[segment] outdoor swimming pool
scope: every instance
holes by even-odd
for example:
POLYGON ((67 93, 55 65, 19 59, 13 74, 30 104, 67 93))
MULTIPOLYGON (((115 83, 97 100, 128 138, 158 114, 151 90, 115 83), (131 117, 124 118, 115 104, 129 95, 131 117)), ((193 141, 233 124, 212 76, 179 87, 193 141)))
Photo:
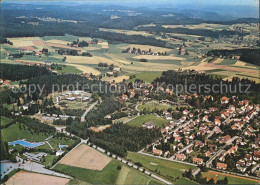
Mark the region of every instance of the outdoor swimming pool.
POLYGON ((9 145, 19 145, 29 148, 34 148, 40 146, 44 144, 44 142, 42 142, 32 143, 27 141, 21 140, 16 140, 18 141, 10 142, 9 145))
POLYGON ((62 148, 68 147, 68 145, 59 145, 60 150, 62 148))

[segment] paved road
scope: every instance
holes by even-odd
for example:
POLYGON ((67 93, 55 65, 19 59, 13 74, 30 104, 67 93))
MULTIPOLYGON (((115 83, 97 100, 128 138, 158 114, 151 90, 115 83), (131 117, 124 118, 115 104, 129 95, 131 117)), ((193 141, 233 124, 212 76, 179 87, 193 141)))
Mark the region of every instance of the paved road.
POLYGON ((47 140, 45 143, 47 143, 53 151, 53 149, 54 149, 47 140))
POLYGON ((94 103, 89 107, 88 108, 82 116, 81 118, 81 122, 84 122, 85 121, 85 117, 89 111, 93 109, 94 107, 98 102, 97 100, 95 103, 94 103))
MULTIPOLYGON (((17 156, 16 158, 18 162, 19 161, 21 162, 14 163, 8 162, 4 162, 3 164, 5 169, 9 169, 7 170, 9 171, 5 170, 4 176, 8 174, 15 169, 19 169, 17 168, 23 169, 27 171, 29 171, 44 174, 51 175, 60 177, 69 178, 71 179, 71 177, 67 175, 65 175, 61 173, 56 172, 45 168, 45 166, 38 163, 29 161, 25 161, 23 165, 22 163, 23 159, 17 156)), ((3 175, 2 177, 4 177, 3 175)))
POLYGON ((177 152, 179 154, 185 151, 190 147, 194 145, 195 141, 192 142, 192 143, 188 145, 184 148, 177 152))
POLYGON ((213 160, 217 157, 221 155, 226 151, 222 149, 221 149, 213 155, 206 163, 206 167, 208 168, 211 164, 213 160))

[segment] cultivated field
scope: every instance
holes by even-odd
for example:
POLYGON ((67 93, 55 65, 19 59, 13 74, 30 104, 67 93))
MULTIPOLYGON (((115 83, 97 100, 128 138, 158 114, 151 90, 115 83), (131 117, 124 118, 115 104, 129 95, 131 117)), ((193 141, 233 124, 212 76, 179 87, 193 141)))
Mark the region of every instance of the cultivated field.
POLYGON ((203 24, 193 25, 164 25, 161 27, 168 28, 182 28, 184 27, 190 29, 201 29, 216 30, 220 30, 229 28, 229 25, 225 25, 215 24, 201 23, 203 24))
POLYGON ((136 59, 140 59, 155 60, 160 60, 158 61, 163 60, 181 60, 179 61, 187 60, 185 58, 173 56, 172 55, 168 56, 160 56, 154 55, 156 56, 150 55, 140 55, 132 57, 136 59))
POLYGON ((69 46, 65 44, 63 44, 52 42, 47 41, 46 44, 51 47, 58 48, 69 49, 81 51, 81 49, 69 46))
POLYGON ((19 172, 12 176, 6 183, 6 185, 44 185, 48 184, 55 185, 63 185, 67 184, 70 180, 70 179, 53 176, 40 174, 30 172, 20 171, 19 172))
POLYGON ((130 185, 134 184, 136 185, 153 184, 163 184, 163 183, 156 180, 148 176, 143 174, 138 171, 128 167, 124 166, 123 166, 119 173, 116 183, 116 184, 121 185, 130 185))
POLYGON ((153 36, 153 34, 147 33, 149 32, 141 31, 128 30, 116 29, 111 29, 103 28, 99 28, 100 31, 111 32, 123 34, 132 35, 136 35, 149 36, 153 36))
POLYGON ((86 145, 81 145, 79 146, 69 153, 60 161, 60 164, 62 164, 76 167, 88 169, 93 170, 97 170, 101 171, 111 160, 110 158, 104 155, 92 148, 86 145))
POLYGON ((62 40, 53 39, 46 41, 49 43, 54 43, 58 44, 67 45, 67 43, 71 44, 71 42, 62 40))
POLYGON ((89 73, 90 74, 91 73, 96 76, 102 73, 99 72, 99 71, 91 67, 86 66, 82 65, 74 64, 66 64, 66 65, 75 67, 77 69, 80 71, 82 71, 84 73, 89 73))
POLYGON ((110 163, 104 167, 102 171, 94 170, 65 165, 61 164, 58 164, 54 169, 62 173, 67 174, 74 177, 75 180, 78 180, 92 184, 115 184, 116 181, 118 176, 119 170, 117 170, 117 168, 120 164, 121 166, 120 162, 113 160, 110 163))
POLYGON ((139 49, 148 51, 150 48, 152 51, 153 52, 166 52, 164 51, 168 52, 172 50, 173 49, 171 49, 160 47, 153 46, 147 45, 131 44, 128 45, 120 48, 123 49, 121 50, 128 48, 129 46, 132 50, 135 46, 136 49, 141 48, 139 49))
POLYGON ((105 48, 105 49, 109 48, 108 42, 101 42, 103 43, 99 43, 97 44, 103 46, 100 48, 105 48))
POLYGON ((129 76, 123 75, 122 76, 114 77, 106 77, 102 78, 103 81, 114 82, 118 83, 123 81, 124 80, 128 80, 129 78, 129 76))

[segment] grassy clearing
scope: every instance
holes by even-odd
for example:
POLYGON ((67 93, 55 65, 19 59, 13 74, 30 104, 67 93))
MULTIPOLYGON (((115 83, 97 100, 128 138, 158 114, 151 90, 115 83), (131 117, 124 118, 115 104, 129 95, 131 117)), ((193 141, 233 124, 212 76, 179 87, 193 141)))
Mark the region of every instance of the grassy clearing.
POLYGON ((34 141, 37 142, 43 141, 49 136, 48 133, 42 133, 36 134, 31 128, 29 131, 29 127, 25 126, 26 125, 21 124, 21 129, 19 129, 19 123, 16 123, 5 129, 2 129, 2 134, 5 141, 10 142, 15 141, 19 139, 26 139, 27 141, 34 142, 34 141), (25 127, 25 131, 24 129, 25 127))
POLYGON ((188 179, 182 180, 182 174, 184 171, 190 169, 188 168, 194 169, 195 167, 179 163, 175 162, 171 162, 167 160, 160 159, 153 157, 151 157, 136 153, 132 152, 129 152, 127 158, 135 162, 140 162, 143 166, 151 171, 155 171, 156 169, 161 173, 159 174, 165 177, 170 176, 171 176, 174 178, 180 177, 180 183, 178 184, 184 184, 186 180, 187 184, 192 184, 191 181, 187 180, 188 179))
POLYGON ((145 72, 141 73, 135 74, 136 77, 131 79, 130 81, 133 82, 137 79, 139 79, 149 83, 156 79, 156 78, 161 76, 162 72, 145 72))
MULTIPOLYGON (((156 102, 148 102, 148 103, 138 106, 138 109, 142 111, 145 110, 143 109, 149 110, 151 111, 155 109, 162 110, 166 110, 170 108, 173 110, 176 110, 177 106, 172 106, 168 104, 163 104, 156 102)), ((188 107, 186 106, 179 106, 182 107, 188 107)))
POLYGON ((260 181, 252 179, 253 180, 243 177, 235 176, 226 174, 213 171, 208 171, 208 172, 203 174, 203 177, 206 177, 210 179, 210 178, 214 178, 218 180, 220 179, 224 179, 226 176, 228 179, 228 184, 256 184, 260 182, 260 181))
POLYGON ((12 120, 12 119, 2 116, 1 117, 1 126, 3 126, 11 122, 12 120))
POLYGON ((73 73, 78 74, 83 72, 75 67, 71 66, 63 66, 61 70, 57 70, 58 73, 65 73, 63 74, 73 73))
POLYGON ((55 150, 59 150, 58 144, 59 146, 59 144, 62 145, 70 145, 74 143, 74 140, 66 137, 54 137, 56 138, 52 138, 48 140, 50 144, 55 150))
POLYGON ((68 174, 68 175, 72 176, 81 181, 87 182, 91 184, 115 184, 116 181, 119 173, 119 170, 117 170, 117 166, 121 164, 113 159, 102 171, 99 171, 86 169, 75 167, 70 166, 66 165, 58 164, 54 169, 62 173, 68 174))
POLYGON ((168 123, 168 121, 160 117, 157 117, 157 116, 153 114, 148 114, 150 115, 142 115, 128 122, 127 124, 133 126, 141 126, 145 123, 150 121, 154 123, 155 127, 156 126, 162 127, 160 126, 164 125, 168 123))

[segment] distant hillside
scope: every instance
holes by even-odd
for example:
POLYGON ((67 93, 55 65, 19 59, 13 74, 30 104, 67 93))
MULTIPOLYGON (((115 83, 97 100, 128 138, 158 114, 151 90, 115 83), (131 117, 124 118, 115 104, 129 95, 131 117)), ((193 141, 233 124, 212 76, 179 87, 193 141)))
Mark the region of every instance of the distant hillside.
POLYGON ((260 49, 237 49, 233 50, 212 50, 207 53, 208 56, 224 56, 229 57, 236 56, 240 56, 240 60, 245 62, 260 66, 260 49))

